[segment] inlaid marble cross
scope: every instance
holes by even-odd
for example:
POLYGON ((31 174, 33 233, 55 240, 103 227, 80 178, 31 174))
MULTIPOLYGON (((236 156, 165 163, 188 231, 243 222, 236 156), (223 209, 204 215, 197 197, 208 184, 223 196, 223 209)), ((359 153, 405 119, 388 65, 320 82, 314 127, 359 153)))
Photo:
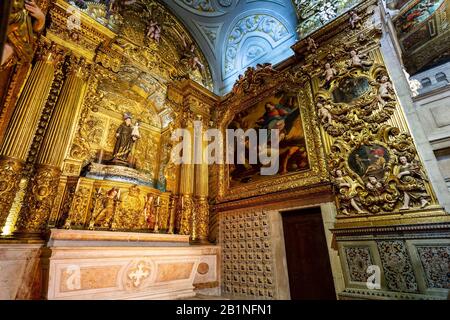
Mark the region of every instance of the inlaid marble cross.
POLYGON ((144 269, 144 265, 142 262, 138 264, 137 269, 129 273, 128 278, 129 276, 130 280, 133 280, 133 284, 136 288, 137 287, 141 284, 141 280, 146 278, 148 277, 150 273, 149 271, 144 269))

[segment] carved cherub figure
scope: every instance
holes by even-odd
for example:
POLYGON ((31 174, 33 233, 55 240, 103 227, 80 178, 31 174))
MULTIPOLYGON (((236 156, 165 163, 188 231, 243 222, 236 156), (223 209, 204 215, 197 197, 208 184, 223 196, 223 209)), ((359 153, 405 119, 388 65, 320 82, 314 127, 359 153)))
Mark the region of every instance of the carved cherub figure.
POLYGON ((382 107, 384 107, 388 101, 391 101, 395 99, 393 95, 394 93, 394 89, 389 79, 385 74, 378 79, 379 86, 378 90, 377 99, 381 106, 382 107))
POLYGON ((146 34, 148 38, 157 42, 158 43, 160 42, 161 34, 161 28, 158 22, 151 20, 148 26, 147 34, 146 34))
POLYGON ((356 50, 351 50, 350 53, 349 67, 359 67, 364 68, 369 67, 374 63, 368 59, 370 58, 363 54, 358 54, 356 50))
POLYGON ((258 63, 256 66, 256 70, 268 70, 272 69, 272 64, 268 63, 258 63))
POLYGON ((409 162, 406 156, 399 156, 399 164, 396 168, 396 175, 400 182, 400 185, 398 185, 398 189, 402 191, 404 196, 403 205, 399 210, 406 210, 410 208, 411 199, 415 201, 420 202, 422 209, 429 204, 430 196, 427 194, 424 182, 428 181, 425 175, 421 170, 419 163, 415 161, 409 162))
POLYGON ((335 68, 331 67, 331 65, 330 63, 326 63, 325 66, 325 72, 324 70, 323 75, 325 78, 325 84, 328 85, 329 85, 332 79, 337 75, 337 71, 335 68))
POLYGON ((183 44, 183 49, 184 47, 182 54, 181 59, 180 59, 183 64, 187 65, 190 70, 192 71, 198 69, 203 70, 205 66, 201 63, 200 58, 196 55, 195 50, 196 49, 194 44, 188 45, 186 40, 183 36, 182 38, 183 44))
POLYGON ((353 29, 357 26, 361 19, 362 18, 358 16, 358 14, 353 10, 352 9, 349 13, 350 19, 349 17, 349 22, 352 28, 353 29))
POLYGON ((136 121, 136 122, 133 127, 132 133, 130 134, 134 137, 139 138, 141 137, 139 130, 140 125, 139 121, 136 121))
POLYGON ((376 196, 380 196, 385 190, 385 188, 381 182, 374 176, 370 176, 368 177, 368 181, 366 184, 366 189, 371 193, 376 196))
POLYGON ((356 189, 355 191, 356 184, 352 181, 350 177, 344 175, 342 169, 335 169, 334 173, 332 178, 333 182, 338 189, 339 190, 338 197, 340 201, 341 206, 341 210, 343 214, 347 215, 351 214, 347 211, 352 208, 358 213, 362 214, 364 211, 360 207, 358 203, 358 195, 356 189))
POLYGON ((307 51, 314 53, 317 49, 317 46, 313 38, 309 37, 307 40, 307 51))
POLYGON ((331 107, 330 105, 325 103, 326 102, 318 101, 316 105, 317 105, 318 110, 318 114, 321 120, 322 124, 329 123, 327 124, 331 124, 332 122, 332 115, 330 111, 331 107))
POLYGON ((419 89, 423 88, 422 87, 422 85, 420 81, 416 79, 412 79, 409 74, 404 68, 403 71, 407 80, 408 81, 412 96, 413 97, 417 96, 419 93, 419 89))
POLYGON ((244 78, 244 77, 241 73, 238 77, 237 81, 236 79, 234 86, 233 84, 233 88, 232 90, 235 94, 237 91, 237 89, 242 82, 243 82, 244 78))

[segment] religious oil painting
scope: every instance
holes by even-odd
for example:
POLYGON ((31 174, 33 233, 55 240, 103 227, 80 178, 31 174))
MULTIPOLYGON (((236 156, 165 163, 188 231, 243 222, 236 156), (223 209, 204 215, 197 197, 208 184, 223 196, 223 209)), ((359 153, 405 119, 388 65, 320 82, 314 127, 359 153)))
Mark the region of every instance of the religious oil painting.
POLYGON ((350 77, 346 77, 341 81, 336 89, 332 93, 334 103, 349 103, 355 100, 365 94, 370 88, 367 78, 363 77, 354 78, 350 77))
POLYGON ((379 179, 383 178, 385 171, 386 164, 389 162, 389 155, 387 150, 382 146, 376 144, 372 145, 363 145, 355 150, 350 154, 348 162, 350 169, 356 173, 362 178, 367 178, 373 176, 379 179))
MULTIPOLYGON (((243 110, 237 114, 228 126, 228 129, 241 129, 245 131, 252 128, 256 131, 258 138, 261 130, 268 130, 267 144, 258 142, 258 146, 250 146, 247 138, 245 145, 245 158, 240 165, 235 158, 229 169, 230 187, 237 186, 270 178, 270 175, 261 175, 261 167, 263 166, 258 156, 257 163, 251 163, 249 156, 250 148, 257 148, 257 153, 265 152, 266 155, 279 154, 279 165, 275 175, 276 176, 284 175, 309 169, 309 165, 308 156, 302 120, 299 108, 297 95, 280 90, 243 110), (271 137, 271 129, 279 129, 279 145, 278 149, 270 145, 271 137)), ((235 143, 233 148, 237 149, 237 144, 235 143)))
POLYGON ((395 23, 397 30, 404 34, 408 33, 412 31, 419 25, 430 18, 438 9, 444 2, 444 0, 419 0, 417 4, 410 9, 405 13, 398 18, 395 23))

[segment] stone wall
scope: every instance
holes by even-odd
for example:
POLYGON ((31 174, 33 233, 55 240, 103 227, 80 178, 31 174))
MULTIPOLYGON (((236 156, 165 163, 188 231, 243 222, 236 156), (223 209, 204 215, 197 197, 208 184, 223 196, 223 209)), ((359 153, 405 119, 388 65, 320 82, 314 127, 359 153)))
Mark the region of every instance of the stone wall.
MULTIPOLYGON (((425 133, 430 144, 437 159, 439 168, 446 182, 447 186, 450 190, 450 107, 450 84, 445 84, 447 85, 439 86, 431 90, 420 93, 417 97, 413 98, 414 106, 419 117, 419 119, 423 127, 426 128, 425 133)), ((435 73, 440 70, 430 70, 430 73, 435 73)), ((450 63, 445 65, 450 69, 450 63)))

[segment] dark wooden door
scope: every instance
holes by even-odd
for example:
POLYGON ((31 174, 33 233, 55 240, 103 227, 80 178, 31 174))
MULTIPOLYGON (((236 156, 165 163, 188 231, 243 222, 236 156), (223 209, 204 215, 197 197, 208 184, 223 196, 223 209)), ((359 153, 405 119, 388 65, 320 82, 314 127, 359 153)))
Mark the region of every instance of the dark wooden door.
POLYGON ((282 213, 283 226, 290 287, 291 299, 298 300, 318 299, 335 300, 336 298, 328 251, 320 208, 310 208, 306 209, 291 211, 282 213))

